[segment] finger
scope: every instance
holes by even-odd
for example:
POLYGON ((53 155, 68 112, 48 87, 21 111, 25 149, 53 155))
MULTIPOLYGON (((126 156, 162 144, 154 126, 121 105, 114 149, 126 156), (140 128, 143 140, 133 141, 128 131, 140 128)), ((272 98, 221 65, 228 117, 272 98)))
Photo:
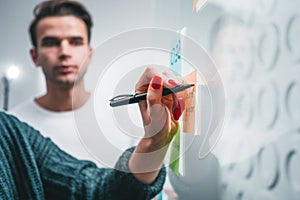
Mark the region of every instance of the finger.
MULTIPOLYGON (((183 79, 178 76, 177 77, 173 71, 166 71, 162 73, 168 78, 164 78, 167 80, 167 83, 164 83, 164 87, 171 88, 175 87, 183 83, 184 81, 183 79)), ((182 92, 178 92, 171 95, 169 96, 172 96, 172 107, 168 106, 168 109, 169 107, 172 112, 172 110, 174 111, 178 106, 179 108, 178 103, 179 105, 178 99, 180 99, 184 98, 184 96, 185 92, 183 90, 182 92)))
POLYGON ((183 82, 182 78, 178 77, 180 76, 175 75, 174 71, 171 70, 171 69, 167 69, 169 70, 166 70, 162 72, 163 76, 164 83, 164 87, 171 88, 171 87, 175 87, 182 83, 183 82))
POLYGON ((156 68, 152 67, 147 67, 146 69, 140 78, 135 87, 136 91, 136 93, 143 93, 147 91, 149 85, 151 80, 154 75, 160 75, 160 74, 157 70, 156 68))
POLYGON ((138 105, 139 104, 140 111, 142 118, 144 126, 145 125, 149 124, 150 120, 148 111, 147 106, 147 102, 143 100, 144 101, 139 101, 138 105))
POLYGON ((177 106, 174 108, 173 112, 173 116, 174 120, 177 120, 175 121, 179 120, 180 117, 184 111, 185 107, 185 100, 183 98, 179 98, 177 102, 177 106))
MULTIPOLYGON (((176 103, 177 99, 173 97, 177 97, 173 94, 172 94, 162 97, 162 103, 166 105, 169 109, 171 112, 173 109, 173 104, 177 105, 176 103)), ((167 83, 164 82, 164 87, 168 88, 172 88, 178 86, 179 84, 178 82, 173 79, 168 79, 168 78, 173 78, 175 77, 171 77, 171 75, 167 72, 166 71, 162 73, 167 77, 169 77, 167 78, 163 79, 165 80, 166 79, 167 81, 167 83)))
POLYGON ((150 123, 145 126, 145 132, 146 137, 151 137, 161 132, 167 132, 169 128, 169 126, 165 126, 167 121, 170 115, 168 115, 168 111, 161 101, 162 97, 163 83, 163 79, 159 76, 155 75, 152 79, 150 83, 150 85, 147 92, 147 102, 148 106, 150 123))
POLYGON ((164 106, 160 104, 156 104, 152 106, 151 106, 149 110, 149 115, 150 119, 149 123, 144 125, 145 133, 145 137, 151 137, 157 135, 155 134, 164 133, 169 132, 170 126, 168 126, 170 118, 170 113, 169 113, 167 108, 164 106))
POLYGON ((161 101, 163 105, 164 104, 170 111, 171 113, 172 111, 174 106, 173 105, 174 103, 173 94, 169 94, 171 95, 163 96, 161 101))
POLYGON ((156 75, 154 75, 150 83, 150 87, 148 87, 147 98, 148 106, 150 106, 150 107, 156 104, 161 104, 162 93, 163 87, 163 81, 161 77, 156 75))

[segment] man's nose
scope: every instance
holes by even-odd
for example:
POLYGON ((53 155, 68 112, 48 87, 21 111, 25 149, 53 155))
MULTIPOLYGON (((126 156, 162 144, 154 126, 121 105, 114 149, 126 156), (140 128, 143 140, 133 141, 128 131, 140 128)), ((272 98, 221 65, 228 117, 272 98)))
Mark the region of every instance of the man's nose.
POLYGON ((70 58, 71 56, 71 52, 69 51, 71 51, 69 42, 66 40, 62 40, 60 46, 60 51, 59 58, 60 60, 64 60, 70 58))

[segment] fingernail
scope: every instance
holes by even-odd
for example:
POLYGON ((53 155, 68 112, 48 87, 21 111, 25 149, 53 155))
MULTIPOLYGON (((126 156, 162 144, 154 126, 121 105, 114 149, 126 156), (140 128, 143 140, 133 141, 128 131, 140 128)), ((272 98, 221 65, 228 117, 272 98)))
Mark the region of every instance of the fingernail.
POLYGON ((151 87, 154 89, 160 89, 161 88, 162 78, 158 76, 154 76, 152 79, 151 87))
POLYGON ((185 101, 181 98, 179 98, 178 101, 178 105, 176 109, 174 110, 173 115, 175 120, 178 120, 182 114, 184 110, 185 106, 185 101))
POLYGON ((174 86, 178 86, 178 84, 172 79, 171 79, 167 82, 174 86))
POLYGON ((174 110, 173 115, 175 120, 178 120, 180 118, 181 114, 181 109, 178 107, 174 110))

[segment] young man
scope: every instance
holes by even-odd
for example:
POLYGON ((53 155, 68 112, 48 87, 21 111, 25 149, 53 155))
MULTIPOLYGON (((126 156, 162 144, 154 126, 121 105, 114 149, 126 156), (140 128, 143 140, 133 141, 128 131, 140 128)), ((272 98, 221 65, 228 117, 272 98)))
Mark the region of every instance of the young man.
POLYGON ((34 10, 34 18, 29 29, 31 40, 33 47, 30 51, 31 58, 37 67, 41 67, 45 77, 47 90, 45 95, 24 102, 11 110, 10 113, 14 114, 20 119, 25 121, 40 131, 45 136, 49 137, 61 148, 77 158, 96 161, 90 156, 81 143, 75 130, 75 126, 72 111, 76 109, 80 109, 87 104, 90 94, 86 91, 84 83, 84 76, 87 69, 87 65, 82 65, 83 62, 90 58, 92 51, 90 44, 91 30, 93 23, 90 15, 83 5, 77 2, 65 0, 55 0, 51 1, 45 1, 37 5, 34 10), (57 127, 61 128, 59 134, 55 131, 57 127), (76 96, 73 96, 73 90, 76 90, 76 96))

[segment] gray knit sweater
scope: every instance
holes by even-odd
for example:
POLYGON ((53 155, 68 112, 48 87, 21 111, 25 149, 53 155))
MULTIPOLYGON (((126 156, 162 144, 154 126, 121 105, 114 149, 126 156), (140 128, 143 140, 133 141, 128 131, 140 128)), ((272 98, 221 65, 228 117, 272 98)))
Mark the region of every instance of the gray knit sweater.
MULTIPOLYGON (((7 114, 0 112, 0 199, 40 200, 45 199, 53 199, 57 200, 62 199, 109 199, 126 200, 137 199, 141 200, 145 199, 149 199, 156 195, 162 188, 165 178, 165 170, 163 167, 153 185, 143 184, 135 179, 131 173, 127 173, 112 169, 97 168, 96 165, 88 161, 80 161, 67 154, 61 150, 49 139, 45 138, 37 131, 28 125, 21 122, 16 118, 7 114)), ((133 147, 123 153, 116 165, 118 169, 128 170, 128 160, 133 150, 133 147)))

